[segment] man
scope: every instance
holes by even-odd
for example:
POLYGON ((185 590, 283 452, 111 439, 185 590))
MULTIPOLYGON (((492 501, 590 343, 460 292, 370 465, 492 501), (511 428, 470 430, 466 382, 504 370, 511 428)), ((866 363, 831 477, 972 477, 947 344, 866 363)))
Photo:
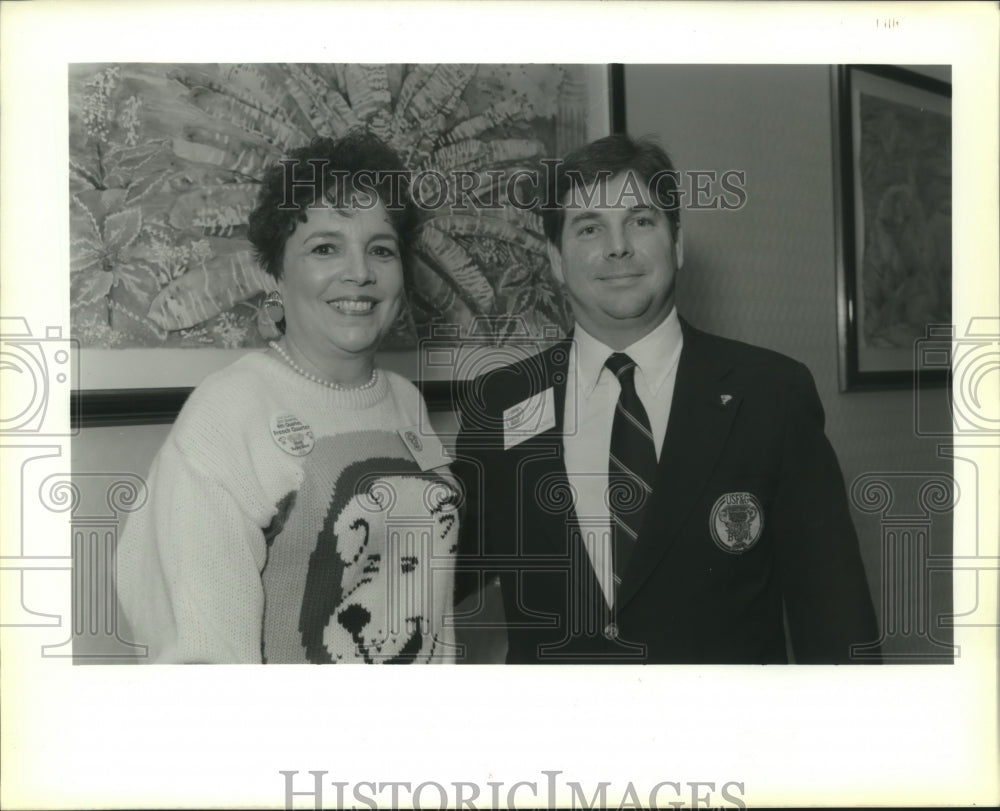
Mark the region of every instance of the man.
POLYGON ((576 321, 571 337, 521 361, 485 374, 475 382, 475 401, 464 406, 456 456, 468 501, 460 558, 460 596, 498 574, 506 617, 509 663, 787 663, 786 628, 796 663, 850 663, 852 646, 877 639, 876 623, 839 466, 823 430, 824 412, 807 368, 777 353, 700 332, 678 316, 674 304, 675 279, 684 259, 675 173, 667 155, 655 144, 616 134, 587 145, 567 157, 555 174, 542 212, 553 272, 567 293, 576 321))

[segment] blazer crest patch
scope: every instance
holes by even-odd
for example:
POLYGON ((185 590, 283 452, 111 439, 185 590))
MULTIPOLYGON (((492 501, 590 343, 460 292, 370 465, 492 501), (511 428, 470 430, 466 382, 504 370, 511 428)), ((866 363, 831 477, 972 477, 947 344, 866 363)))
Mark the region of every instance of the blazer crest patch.
POLYGON ((716 500, 709 518, 709 528, 716 545, 725 552, 736 554, 742 554, 754 546, 761 536, 764 524, 764 513, 759 501, 753 494, 746 492, 725 493, 716 500))

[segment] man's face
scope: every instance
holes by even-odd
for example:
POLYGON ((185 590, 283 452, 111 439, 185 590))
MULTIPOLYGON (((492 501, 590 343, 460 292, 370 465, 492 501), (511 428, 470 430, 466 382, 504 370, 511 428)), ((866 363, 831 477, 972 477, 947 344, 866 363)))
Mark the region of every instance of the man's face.
POLYGON ((675 277, 683 258, 681 234, 674 240, 665 212, 654 205, 645 182, 633 173, 624 172, 588 187, 571 189, 564 201, 566 208, 561 247, 549 244, 549 255, 555 277, 566 287, 576 320, 592 335, 613 348, 622 349, 647 334, 668 316, 674 305, 675 277))

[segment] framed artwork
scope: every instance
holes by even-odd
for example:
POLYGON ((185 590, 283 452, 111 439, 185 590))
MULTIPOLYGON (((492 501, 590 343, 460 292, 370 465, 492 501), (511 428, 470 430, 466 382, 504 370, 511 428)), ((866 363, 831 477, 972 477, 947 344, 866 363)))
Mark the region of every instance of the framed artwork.
MULTIPOLYGON (((245 235, 263 170, 316 135, 338 136, 359 127, 375 132, 397 150, 413 174, 460 169, 476 180, 474 195, 490 195, 491 205, 458 214, 451 205, 418 204, 413 281, 406 308, 382 345, 379 363, 419 382, 433 411, 450 408, 455 375, 426 376, 417 348, 449 334, 457 345, 470 330, 499 348, 510 341, 562 334, 570 324, 569 309, 550 275, 539 215, 524 204, 525 189, 537 189, 546 161, 592 139, 624 128, 623 70, 621 65, 287 64, 114 63, 69 65, 69 134, 71 338, 78 350, 71 411, 80 426, 167 422, 174 418, 192 388, 208 374, 267 344, 257 326, 267 282, 245 235)), ((413 192, 440 195, 442 187, 426 182, 413 192)))
POLYGON ((948 368, 939 363, 923 369, 922 342, 931 341, 939 345, 951 322, 951 197, 952 153, 950 84, 919 72, 889 66, 851 65, 833 69, 834 143, 837 236, 840 385, 842 391, 913 386, 918 374, 922 385, 947 383, 948 368))

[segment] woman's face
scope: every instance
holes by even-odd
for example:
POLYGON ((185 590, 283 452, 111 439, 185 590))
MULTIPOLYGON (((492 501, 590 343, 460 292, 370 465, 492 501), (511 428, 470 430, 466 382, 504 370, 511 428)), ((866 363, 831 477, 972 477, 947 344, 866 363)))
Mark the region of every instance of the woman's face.
POLYGON ((374 206, 337 209, 324 204, 308 209, 306 221, 298 224, 285 245, 282 276, 277 285, 284 303, 287 339, 314 364, 321 368, 338 359, 351 359, 374 354, 382 338, 392 325, 400 309, 403 293, 403 271, 398 237, 383 204, 377 201, 374 206))

